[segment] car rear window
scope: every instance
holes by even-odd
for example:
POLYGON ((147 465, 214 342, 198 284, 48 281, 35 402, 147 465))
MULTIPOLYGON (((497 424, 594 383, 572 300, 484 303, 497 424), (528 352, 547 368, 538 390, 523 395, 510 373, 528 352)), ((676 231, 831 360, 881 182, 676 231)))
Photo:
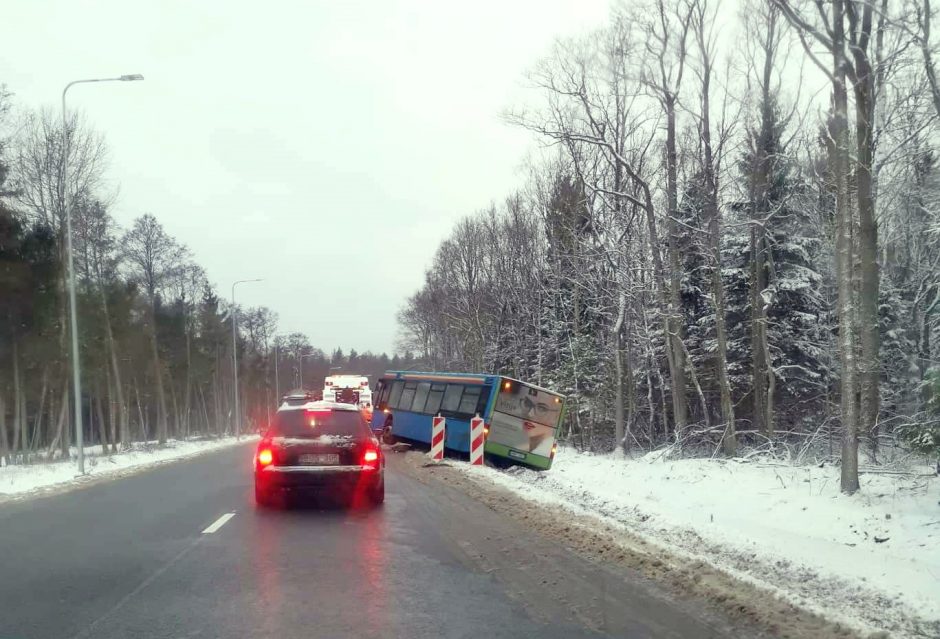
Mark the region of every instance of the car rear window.
POLYGON ((292 410, 277 412, 270 434, 277 436, 304 438, 316 438, 323 435, 334 436, 369 436, 370 432, 359 411, 327 410, 292 410))

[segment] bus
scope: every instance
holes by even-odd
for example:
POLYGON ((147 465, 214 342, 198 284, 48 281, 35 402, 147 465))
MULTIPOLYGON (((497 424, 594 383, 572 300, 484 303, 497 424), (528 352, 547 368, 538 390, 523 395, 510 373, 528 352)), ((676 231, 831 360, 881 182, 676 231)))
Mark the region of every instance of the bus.
POLYGON ((333 375, 325 378, 322 397, 324 401, 352 404, 362 407, 371 407, 372 401, 372 394, 367 377, 358 375, 333 375))
POLYGON ((478 374, 399 371, 388 371, 378 382, 375 389, 376 403, 372 421, 373 431, 387 439, 403 439, 430 444, 432 417, 439 414, 446 418, 445 448, 458 453, 469 453, 469 422, 476 414, 484 419, 486 437, 484 449, 486 458, 495 464, 513 463, 544 470, 550 469, 556 450, 556 433, 564 417, 565 403, 562 395, 506 376, 478 374))

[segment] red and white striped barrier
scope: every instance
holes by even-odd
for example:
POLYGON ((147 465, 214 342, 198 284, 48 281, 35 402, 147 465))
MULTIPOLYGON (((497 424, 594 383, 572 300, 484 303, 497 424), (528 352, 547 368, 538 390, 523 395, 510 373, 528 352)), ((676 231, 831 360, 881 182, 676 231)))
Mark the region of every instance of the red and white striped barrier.
POLYGON ((470 422, 470 465, 484 465, 484 447, 485 441, 484 420, 477 414, 470 422))
POLYGON ((432 418, 432 425, 431 448, 429 455, 433 461, 443 461, 444 453, 445 429, 446 431, 445 419, 442 415, 437 415, 432 418))

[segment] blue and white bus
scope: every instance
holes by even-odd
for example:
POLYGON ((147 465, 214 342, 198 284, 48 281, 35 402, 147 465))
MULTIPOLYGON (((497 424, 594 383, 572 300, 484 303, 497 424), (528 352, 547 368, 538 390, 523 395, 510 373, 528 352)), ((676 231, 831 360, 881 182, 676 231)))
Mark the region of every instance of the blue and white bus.
POLYGON ((564 399, 561 395, 540 387, 500 375, 398 371, 388 371, 378 382, 372 395, 376 398, 372 422, 373 431, 386 437, 430 443, 432 416, 440 414, 446 418, 445 448, 460 453, 469 453, 469 422, 476 414, 484 419, 486 432, 485 455, 493 462, 512 462, 540 469, 550 469, 556 448, 556 433, 564 415, 564 399))

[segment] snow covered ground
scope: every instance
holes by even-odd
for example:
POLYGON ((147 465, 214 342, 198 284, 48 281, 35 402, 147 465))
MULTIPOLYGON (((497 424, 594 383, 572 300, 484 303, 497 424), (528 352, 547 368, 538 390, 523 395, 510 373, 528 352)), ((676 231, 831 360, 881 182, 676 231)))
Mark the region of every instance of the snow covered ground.
POLYGON ((219 439, 170 440, 162 447, 155 442, 135 443, 129 450, 111 455, 102 455, 100 446, 85 448, 85 476, 77 475, 75 457, 76 449, 72 449, 73 460, 24 465, 0 466, 0 498, 40 492, 52 488, 61 488, 64 484, 87 481, 111 475, 127 474, 151 466, 246 442, 258 437, 227 437, 219 439))
POLYGON ((862 631, 888 631, 893 636, 940 636, 940 480, 923 467, 918 475, 862 474, 862 491, 853 497, 840 494, 838 467, 790 466, 768 461, 707 459, 671 459, 660 450, 630 461, 619 455, 597 455, 561 449, 551 471, 541 473, 518 468, 502 471, 460 464, 467 472, 505 486, 527 498, 598 516, 673 552, 701 559, 733 575, 760 585, 797 604, 862 631))

